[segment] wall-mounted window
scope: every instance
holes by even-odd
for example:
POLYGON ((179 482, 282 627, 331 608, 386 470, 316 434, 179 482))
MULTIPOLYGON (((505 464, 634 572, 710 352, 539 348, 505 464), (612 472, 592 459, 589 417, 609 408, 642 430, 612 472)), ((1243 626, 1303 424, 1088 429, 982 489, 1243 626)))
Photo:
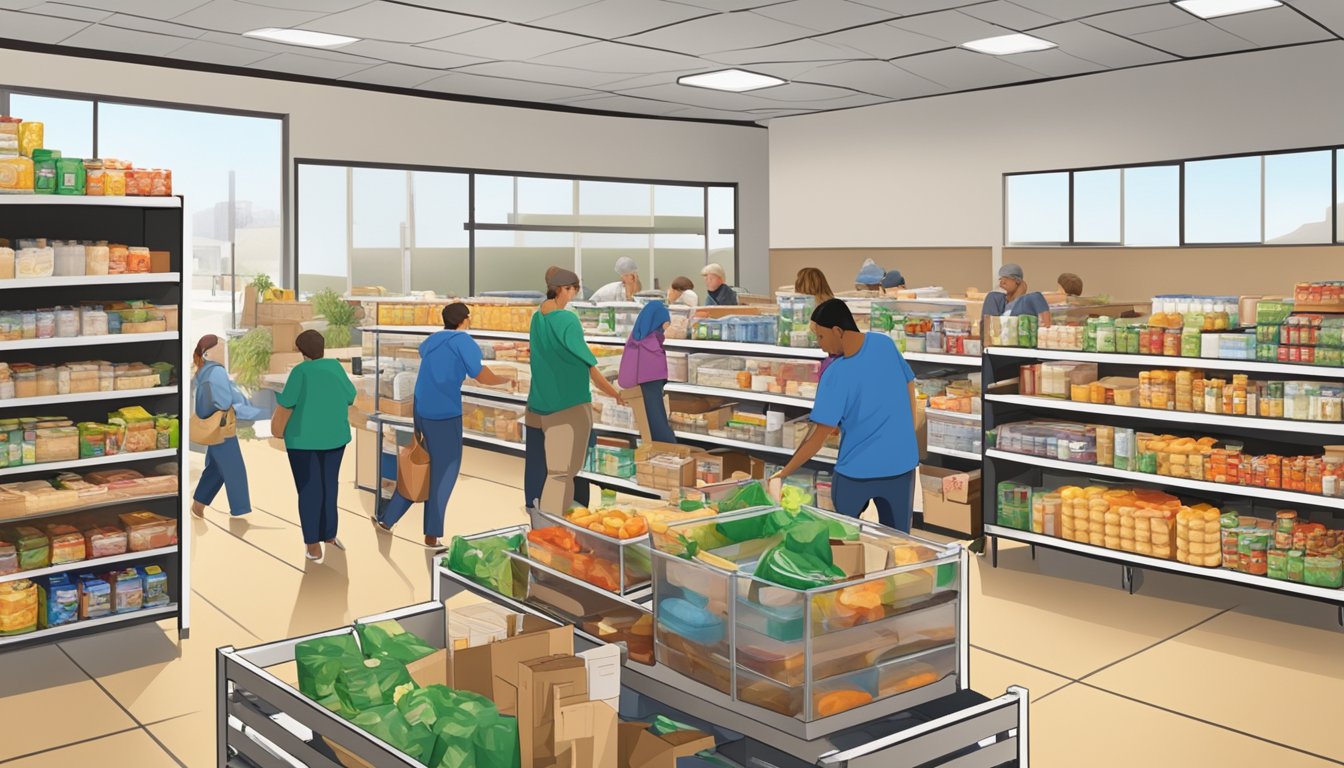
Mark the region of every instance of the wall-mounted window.
POLYGON ((1180 167, 1175 165, 1124 168, 1122 173, 1123 185, 1123 244, 1127 246, 1176 246, 1180 244, 1180 167))
POLYGON ((1008 240, 1013 243, 1053 243, 1070 241, 1070 173, 1044 173, 1040 174, 1027 174, 1008 177, 1007 192, 1009 203, 1007 210, 1008 240))

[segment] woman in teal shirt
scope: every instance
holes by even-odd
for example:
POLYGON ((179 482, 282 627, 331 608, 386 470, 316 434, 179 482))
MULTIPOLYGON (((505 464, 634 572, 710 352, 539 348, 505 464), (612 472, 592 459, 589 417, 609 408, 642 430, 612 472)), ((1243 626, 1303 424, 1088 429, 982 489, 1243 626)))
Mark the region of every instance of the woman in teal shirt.
POLYGON ((323 555, 322 542, 344 550, 337 536, 337 505, 339 472, 345 448, 351 439, 347 408, 355 401, 356 389, 339 360, 324 358, 325 343, 321 333, 309 330, 298 335, 295 344, 306 360, 291 371, 277 404, 293 411, 283 435, 297 491, 302 530, 309 560, 320 560, 323 555))
POLYGON ((590 381, 600 390, 623 404, 620 394, 596 369, 596 359, 588 347, 577 315, 564 309, 580 290, 578 275, 566 269, 552 269, 547 276, 547 298, 532 317, 529 334, 531 376, 534 383, 529 392, 526 426, 541 428, 544 436, 547 476, 542 488, 539 509, 558 516, 567 511, 573 500, 575 478, 582 468, 592 428, 592 417, 590 381))

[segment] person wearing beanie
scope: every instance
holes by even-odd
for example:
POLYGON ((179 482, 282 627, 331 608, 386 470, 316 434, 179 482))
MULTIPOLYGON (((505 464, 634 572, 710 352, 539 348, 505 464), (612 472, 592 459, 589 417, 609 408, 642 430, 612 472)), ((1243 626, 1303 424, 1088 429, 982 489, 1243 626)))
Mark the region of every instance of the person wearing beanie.
POLYGON ((529 335, 531 376, 535 384, 529 391, 524 425, 540 429, 543 435, 546 475, 539 498, 528 501, 542 511, 559 516, 569 510, 575 501, 575 480, 582 468, 592 432, 591 384, 623 405, 621 394, 596 368, 597 361, 585 340, 582 326, 576 314, 565 310, 579 290, 579 278, 574 272, 562 268, 547 272, 547 297, 532 317, 529 335))
POLYGON ((702 269, 701 274, 704 278, 707 291, 706 296, 706 306, 737 306, 739 302, 737 294, 726 282, 726 274, 724 268, 719 263, 710 263, 702 269))
MULTIPOLYGON (((463 453, 462 385, 468 377, 488 386, 503 385, 509 381, 483 365, 480 347, 466 331, 470 328, 470 308, 465 304, 457 301, 442 310, 443 330, 430 335, 419 346, 421 362, 414 390, 413 415, 415 434, 423 443, 430 456, 429 498, 424 502, 423 528, 425 547, 438 548, 444 532, 445 512, 460 471, 463 453)), ((397 491, 380 514, 373 517, 380 530, 389 533, 413 503, 397 491)))
POLYGON ((881 281, 881 288, 884 294, 895 297, 898 292, 906 287, 906 281, 902 274, 897 270, 893 269, 886 272, 881 281))
POLYGON ((642 290, 638 272, 638 265, 634 259, 627 256, 618 258, 615 265, 615 272, 619 276, 618 280, 604 285, 592 294, 588 300, 592 302, 609 302, 634 301, 635 294, 642 290))
POLYGON ((982 317, 1009 315, 1038 315, 1040 327, 1050 326, 1052 320, 1049 305, 1041 293, 1030 291, 1025 281, 1024 274, 1021 266, 1014 263, 1006 263, 999 270, 998 290, 988 294, 982 306, 982 317))
POLYGON ((811 460, 834 432, 844 434, 833 478, 832 497, 836 511, 857 518, 871 502, 877 507, 880 524, 906 532, 910 529, 919 452, 915 430, 915 375, 893 341, 883 333, 861 333, 848 306, 841 299, 831 299, 816 307, 811 317, 811 326, 823 351, 838 357, 821 377, 810 419, 812 426, 807 436, 783 469, 770 478, 771 491, 778 497, 782 480, 811 460))
POLYGON ((886 273, 884 269, 878 265, 871 258, 864 261, 855 279, 856 290, 881 291, 881 283, 886 273))

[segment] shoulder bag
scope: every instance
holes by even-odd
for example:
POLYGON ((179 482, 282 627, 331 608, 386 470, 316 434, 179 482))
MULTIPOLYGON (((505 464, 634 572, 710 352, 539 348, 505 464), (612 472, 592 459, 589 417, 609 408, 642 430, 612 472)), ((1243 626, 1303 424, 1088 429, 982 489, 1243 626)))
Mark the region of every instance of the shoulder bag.
POLYGON ((425 445, 423 434, 416 430, 411 443, 400 450, 397 460, 397 492, 410 502, 424 502, 428 499, 431 473, 430 455, 425 445))
MULTIPOLYGON (((221 444, 230 438, 236 437, 236 415, 232 406, 226 410, 216 411, 203 418, 198 416, 193 404, 189 426, 189 433, 191 441, 200 445, 209 446, 221 444)), ((198 387, 207 387, 207 396, 209 400, 213 401, 212 391, 208 390, 211 386, 208 381, 198 383, 198 387)))

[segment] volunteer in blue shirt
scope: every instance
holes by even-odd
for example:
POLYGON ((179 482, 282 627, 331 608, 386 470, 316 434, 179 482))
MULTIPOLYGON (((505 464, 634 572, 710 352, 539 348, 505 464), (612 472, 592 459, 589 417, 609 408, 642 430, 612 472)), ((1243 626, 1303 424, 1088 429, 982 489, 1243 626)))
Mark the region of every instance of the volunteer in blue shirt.
POLYGON ((883 525, 908 532, 911 524, 915 475, 919 459, 914 425, 915 375, 888 335, 860 332, 849 307, 840 299, 831 299, 814 308, 810 324, 824 352, 839 356, 822 375, 811 415, 812 429, 787 465, 771 479, 772 485, 796 471, 816 455, 832 432, 841 431, 841 444, 832 487, 833 502, 837 512, 856 517, 873 501, 883 525))
MULTIPOLYGON (((460 471, 463 448, 463 434, 461 389, 465 378, 469 377, 490 386, 504 384, 507 380, 483 366, 480 347, 466 331, 471 325, 468 305, 458 302, 445 307, 442 316, 445 330, 432 334, 419 347, 421 362, 415 386, 413 415, 415 428, 422 436, 430 456, 430 479, 429 496, 424 508, 425 547, 436 548, 443 533, 446 508, 460 471)), ((399 493, 395 493, 376 522, 381 530, 389 532, 413 503, 399 493)))
POLYGON ((1009 263, 1002 266, 999 271, 998 290, 987 295, 982 307, 982 316, 1020 315, 1038 315, 1041 327, 1050 326, 1052 321, 1049 305, 1041 293, 1030 291, 1024 279, 1024 273, 1020 265, 1009 263))

